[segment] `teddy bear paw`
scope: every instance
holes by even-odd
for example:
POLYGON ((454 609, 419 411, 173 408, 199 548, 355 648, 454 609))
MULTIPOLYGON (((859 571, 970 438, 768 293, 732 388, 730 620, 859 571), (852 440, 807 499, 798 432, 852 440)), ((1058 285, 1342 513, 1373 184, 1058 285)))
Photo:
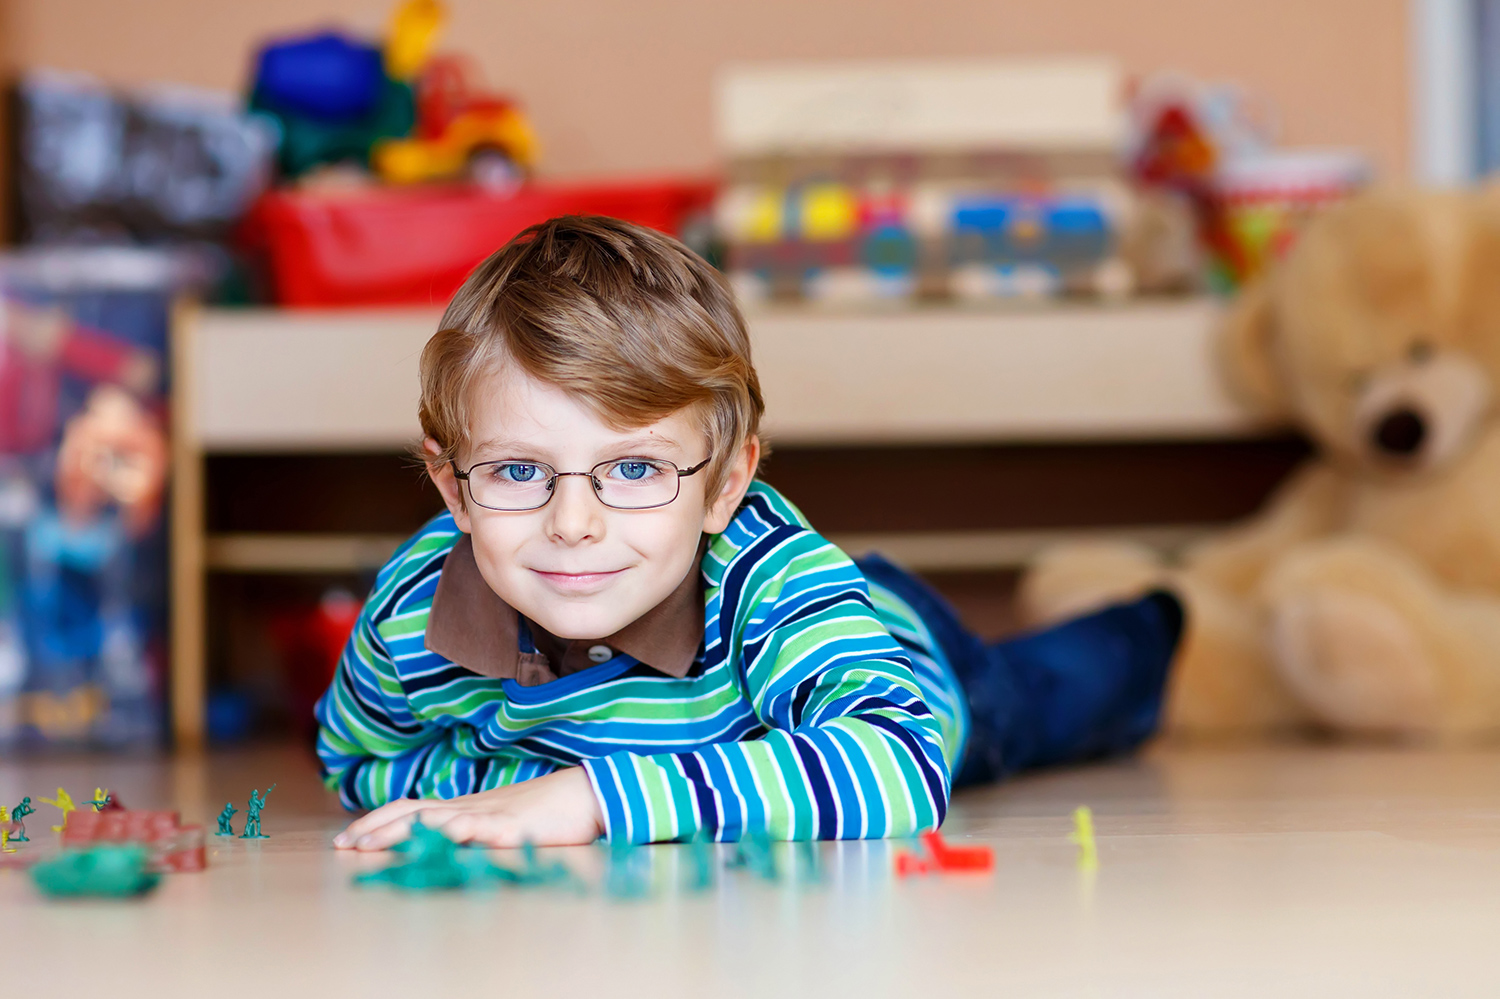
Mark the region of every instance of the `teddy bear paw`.
POLYGON ((1121 541, 1095 541, 1068 544, 1048 549, 1035 560, 1021 580, 1017 596, 1018 617, 1026 627, 1048 624, 1090 613, 1110 604, 1136 598, 1165 582, 1166 575, 1157 552, 1143 545, 1121 541))
POLYGON ((1272 612, 1272 640, 1277 667, 1291 690, 1299 696, 1316 719, 1340 730, 1381 735, 1417 735, 1432 732, 1438 713, 1440 696, 1438 669, 1416 630, 1392 605, 1364 593, 1332 588, 1308 590, 1281 600, 1272 612))

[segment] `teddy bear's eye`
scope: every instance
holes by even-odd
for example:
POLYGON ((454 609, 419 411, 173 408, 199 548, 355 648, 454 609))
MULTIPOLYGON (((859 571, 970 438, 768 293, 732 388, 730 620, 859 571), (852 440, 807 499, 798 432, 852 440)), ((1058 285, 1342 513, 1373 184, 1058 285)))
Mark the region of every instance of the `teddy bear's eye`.
POLYGON ((1434 349, 1430 342, 1420 340, 1411 344, 1408 350, 1408 359, 1415 364, 1424 364, 1432 358, 1434 349))

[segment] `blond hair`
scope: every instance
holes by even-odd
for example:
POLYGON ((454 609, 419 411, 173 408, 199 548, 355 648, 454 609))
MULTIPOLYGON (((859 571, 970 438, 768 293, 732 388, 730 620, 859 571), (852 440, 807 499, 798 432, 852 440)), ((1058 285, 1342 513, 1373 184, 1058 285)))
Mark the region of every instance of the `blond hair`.
POLYGON ((439 453, 420 452, 429 466, 455 460, 470 447, 471 397, 481 379, 493 373, 503 360, 581 400, 615 430, 643 427, 687 407, 696 411, 708 441, 707 495, 710 503, 724 485, 729 459, 757 432, 764 407, 744 320, 720 274, 681 243, 657 231, 605 217, 563 216, 528 228, 478 266, 455 294, 421 356, 419 417, 423 433, 438 444, 439 453))

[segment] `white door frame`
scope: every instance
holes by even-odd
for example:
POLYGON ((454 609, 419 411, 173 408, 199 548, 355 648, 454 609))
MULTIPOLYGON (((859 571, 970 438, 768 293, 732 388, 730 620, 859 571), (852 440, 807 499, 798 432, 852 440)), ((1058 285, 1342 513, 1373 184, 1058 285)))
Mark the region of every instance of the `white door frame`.
POLYGON ((1412 147, 1412 176, 1418 183, 1449 186, 1470 182, 1477 173, 1479 140, 1478 75, 1478 0, 1410 0, 1411 23, 1412 147))

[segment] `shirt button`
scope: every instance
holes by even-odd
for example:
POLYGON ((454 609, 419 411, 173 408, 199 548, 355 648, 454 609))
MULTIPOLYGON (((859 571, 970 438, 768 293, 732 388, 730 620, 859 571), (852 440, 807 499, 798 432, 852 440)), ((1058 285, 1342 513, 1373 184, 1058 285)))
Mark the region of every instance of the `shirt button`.
POLYGON ((596 664, 605 662, 614 657, 614 651, 606 645, 600 644, 591 646, 587 651, 587 655, 590 660, 596 664))

